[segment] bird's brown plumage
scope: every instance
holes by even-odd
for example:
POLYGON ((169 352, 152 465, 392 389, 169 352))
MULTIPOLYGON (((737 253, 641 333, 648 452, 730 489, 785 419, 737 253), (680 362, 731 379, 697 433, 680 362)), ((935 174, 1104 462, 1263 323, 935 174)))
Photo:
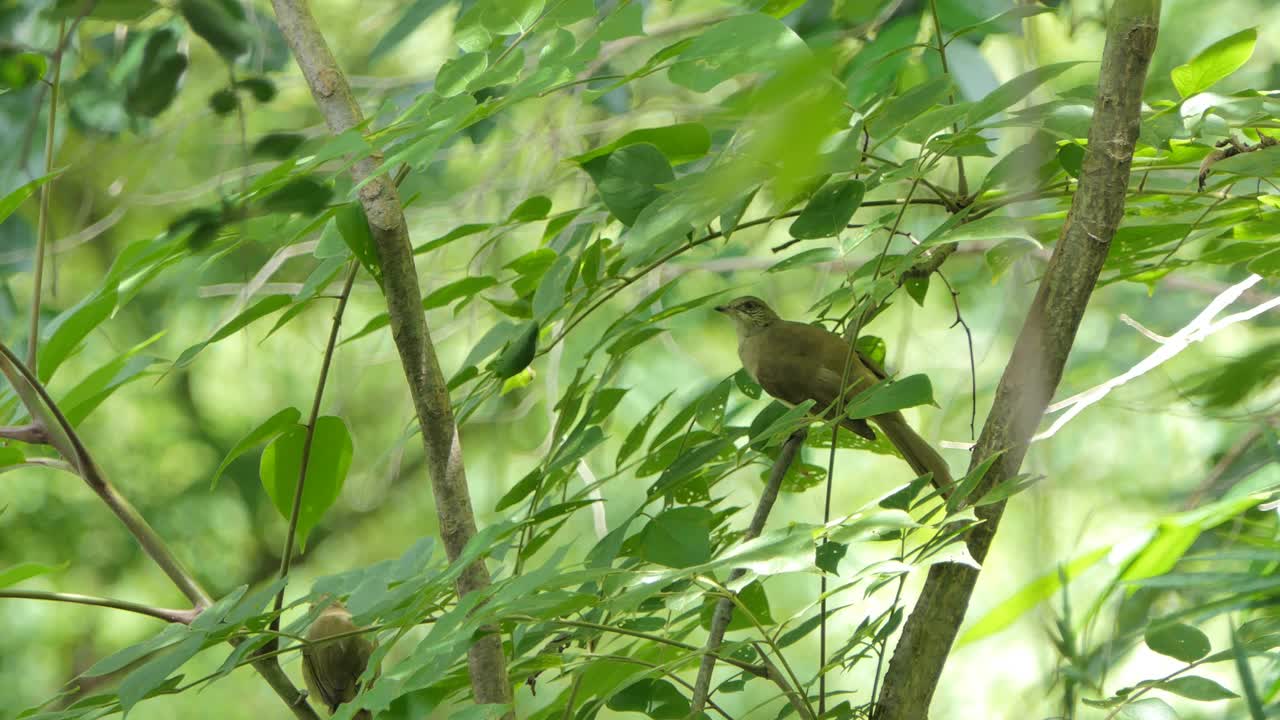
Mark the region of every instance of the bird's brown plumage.
MULTIPOLYGON (((306 634, 309 644, 303 648, 302 659, 304 680, 311 694, 332 714, 341 705, 354 699, 361 689, 359 681, 367 666, 374 648, 373 643, 364 635, 350 635, 325 642, 327 638, 353 632, 359 629, 353 622, 350 612, 340 603, 335 602, 326 608, 309 627, 306 634)), ((362 710, 354 716, 359 720, 367 720, 372 717, 368 711, 362 710)))
MULTIPOLYGON (((791 405, 813 400, 815 413, 830 418, 842 412, 849 399, 885 378, 884 373, 861 352, 850 353, 848 343, 841 337, 820 327, 781 319, 764 301, 752 296, 743 296, 715 309, 735 319, 739 340, 738 351, 745 369, 770 395, 791 405), (842 379, 845 391, 841 399, 842 379)), ((870 417, 918 475, 932 473, 935 485, 947 489, 952 481, 946 461, 908 425, 899 411, 870 417)), ((874 440, 875 434, 865 420, 845 418, 841 424, 865 438, 874 440)))

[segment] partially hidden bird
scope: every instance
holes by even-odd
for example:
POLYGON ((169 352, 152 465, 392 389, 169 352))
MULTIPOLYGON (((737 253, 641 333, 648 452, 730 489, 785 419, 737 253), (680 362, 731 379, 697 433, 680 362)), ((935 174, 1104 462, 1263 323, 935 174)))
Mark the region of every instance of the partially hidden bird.
MULTIPOLYGON (((783 319, 765 302, 756 296, 742 296, 714 309, 734 319, 738 340, 738 352, 744 368, 769 395, 791 406, 814 400, 814 413, 828 419, 841 415, 850 398, 887 378, 876 364, 859 351, 850 352, 849 343, 840 336, 818 326, 783 319), (838 402, 842 381, 845 388, 842 402, 838 402)), ((913 430, 899 411, 869 417, 918 475, 932 473, 932 483, 945 493, 953 482, 946 462, 936 450, 913 430)), ((845 417, 840 425, 869 440, 877 437, 866 420, 845 417)))
MULTIPOLYGON (((302 649, 303 676, 311 696, 317 700, 332 714, 343 704, 353 700, 361 690, 360 679, 367 667, 374 648, 373 642, 364 634, 353 634, 363 629, 352 622, 352 615, 342 603, 333 600, 310 625, 306 633, 307 644, 302 649)), ((368 710, 361 710, 355 714, 356 720, 371 720, 372 716, 368 710)))

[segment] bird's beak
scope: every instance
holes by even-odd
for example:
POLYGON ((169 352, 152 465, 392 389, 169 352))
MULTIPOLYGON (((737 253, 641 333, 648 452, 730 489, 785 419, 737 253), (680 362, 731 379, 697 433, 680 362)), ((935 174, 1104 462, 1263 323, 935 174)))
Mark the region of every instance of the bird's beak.
POLYGON ((728 306, 721 305, 716 307, 715 305, 714 310, 718 312, 725 313, 729 310, 728 306))

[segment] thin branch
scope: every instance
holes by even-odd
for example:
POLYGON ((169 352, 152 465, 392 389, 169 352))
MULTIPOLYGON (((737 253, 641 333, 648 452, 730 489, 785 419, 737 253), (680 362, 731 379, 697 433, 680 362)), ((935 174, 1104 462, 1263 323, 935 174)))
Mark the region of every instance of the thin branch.
MULTIPOLYGON (((39 340, 39 323, 42 300, 43 271, 48 237, 49 208, 54 180, 49 179, 41 187, 35 253, 33 260, 33 281, 26 365, 36 368, 39 340)), ((60 21, 58 48, 53 57, 53 69, 45 144, 44 174, 48 175, 52 170, 52 163, 55 146, 56 123, 62 63, 62 51, 67 36, 66 19, 60 21)))
MULTIPOLYGON (((69 422, 38 379, 7 346, 0 342, 0 374, 5 375, 34 421, 42 424, 49 434, 49 442, 71 465, 74 472, 81 477, 117 517, 149 556, 194 605, 192 612, 198 614, 213 604, 210 596, 172 554, 163 540, 136 509, 111 484, 69 422)), ((318 716, 274 659, 258 659, 253 662, 254 668, 290 709, 298 720, 320 720, 318 716)))
MULTIPOLYGON (((690 717, 697 717, 706 705, 710 691, 710 685, 716 661, 716 657, 733 614, 733 600, 729 597, 723 597, 718 600, 713 613, 691 701, 690 717)), ((782 481, 804 442, 806 432, 802 430, 793 434, 785 441, 773 466, 769 477, 752 519, 743 537, 743 542, 752 540, 760 535, 779 494, 782 481)), ((812 710, 798 693, 790 692, 787 697, 801 718, 812 718, 812 710)), ((732 571, 725 585, 730 585, 745 574, 745 569, 737 568, 732 571)))
POLYGON ((0 373, 4 374, 15 389, 33 420, 43 425, 50 434, 50 443, 74 466, 81 477, 117 516, 148 555, 199 610, 212 605, 212 599, 171 552, 163 540, 141 515, 111 484, 67 419, 31 370, 21 363, 8 347, 0 342, 0 373))
POLYGON ((154 607, 122 600, 69 593, 28 590, 18 590, 6 589, 0 591, 0 598, 27 599, 69 603, 90 606, 110 608, 147 616, 173 623, 190 624, 201 612, 197 609, 189 609, 183 610, 154 607))
MULTIPOLYGON (((1142 93, 1158 30, 1159 0, 1116 0, 1112 6, 1081 180, 1066 221, 999 384, 991 410, 971 460, 971 468, 1001 453, 973 494, 977 498, 1017 474, 1037 426, 1061 378, 1065 362, 1123 214, 1133 153, 1141 121, 1142 93)), ((876 710, 876 720, 921 720, 928 717, 931 701, 979 576, 974 568, 956 563, 938 563, 931 567, 916 606, 904 626, 888 668, 876 710)), ((974 509, 980 521, 969 529, 966 540, 971 556, 980 564, 986 557, 1006 504, 1002 501, 974 509)))
POLYGON ((49 436, 41 424, 35 422, 17 426, 0 426, 0 438, 20 441, 28 444, 39 445, 49 444, 49 436))
MULTIPOLYGON (((353 258, 349 263, 349 269, 335 309, 328 339, 324 350, 322 362, 313 397, 313 402, 305 431, 299 473, 294 491, 291 511, 282 553, 279 577, 286 578, 290 570, 297 527, 299 521, 307 471, 317 423, 329 372, 336 348, 338 336, 346 307, 360 264, 353 258)), ((279 614, 283 608, 285 588, 282 586, 275 599, 275 611, 277 615, 272 624, 272 630, 279 630, 279 614)))
MULTIPOLYGON (((929 0, 929 8, 931 13, 934 30, 933 34, 937 43, 936 48, 940 61, 942 71, 944 75, 950 76, 949 64, 946 52, 946 42, 944 41, 942 25, 939 18, 936 0, 929 0)), ((958 175, 957 188, 957 198, 962 203, 967 200, 968 190, 963 156, 956 157, 958 175)), ((948 102, 954 104, 955 100, 953 92, 948 95, 948 102)), ((953 126, 953 132, 959 132, 959 126, 956 122, 953 126)))

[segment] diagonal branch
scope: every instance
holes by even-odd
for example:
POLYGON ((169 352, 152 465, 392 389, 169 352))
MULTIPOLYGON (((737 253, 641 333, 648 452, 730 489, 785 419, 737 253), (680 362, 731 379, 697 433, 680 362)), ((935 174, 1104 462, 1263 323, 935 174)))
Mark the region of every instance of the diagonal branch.
MULTIPOLYGON (((692 695, 690 717, 697 717, 703 710, 708 700, 712 675, 720 647, 733 614, 733 600, 729 597, 722 597, 717 602, 712 617, 709 632, 692 695)), ((753 517, 744 535, 743 541, 753 540, 760 535, 779 494, 781 483, 794 460, 804 440, 806 432, 802 430, 792 435, 785 441, 775 462, 753 517)), ((801 718, 812 718, 812 712, 797 690, 784 684, 783 688, 790 702, 801 718)), ((726 584, 727 587, 746 573, 740 568, 732 571, 726 584)), ((774 670, 770 676, 776 675, 775 681, 782 676, 774 670)))
MULTIPOLYGON (((1094 112, 1079 188, 1060 237, 1020 333, 970 464, 973 468, 997 452, 1004 451, 974 493, 977 497, 1017 474, 1031 438, 1057 386, 1077 330, 1123 214, 1132 157, 1139 130, 1142 92, 1157 36, 1160 0, 1116 0, 1109 16, 1094 112)), ((920 720, 927 717, 930 703, 979 575, 973 568, 953 562, 932 565, 916 608, 905 625, 888 669, 875 716, 878 720, 920 720)), ((972 556, 981 563, 991 545, 1004 508, 1004 501, 975 509, 982 523, 974 527, 966 539, 972 556)))
MULTIPOLYGON (((392 335, 397 348, 422 434, 440 532, 449 560, 456 559, 477 530, 467 484, 459 439, 446 384, 422 310, 421 294, 408 231, 397 189, 388 175, 378 175, 381 152, 356 160, 350 169, 379 256, 392 335)), ((272 0, 277 21, 329 130, 335 135, 362 127, 365 120, 348 83, 305 0, 272 0)), ((487 632, 469 651, 469 670, 475 701, 481 704, 510 704, 511 689, 499 634, 487 632)), ((455 582, 458 596, 486 588, 492 581, 482 560, 468 567, 455 582)))

